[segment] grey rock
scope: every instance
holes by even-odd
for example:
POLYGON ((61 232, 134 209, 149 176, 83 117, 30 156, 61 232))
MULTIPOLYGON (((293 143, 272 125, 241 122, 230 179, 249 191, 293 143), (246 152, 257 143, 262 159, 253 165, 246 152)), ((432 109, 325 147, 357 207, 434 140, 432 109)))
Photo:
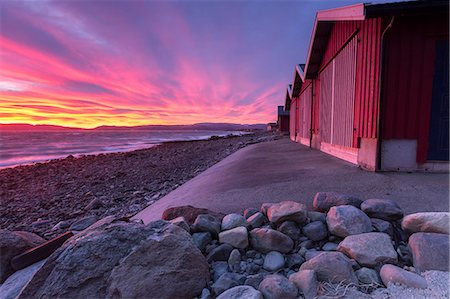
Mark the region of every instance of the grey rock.
POLYGON ((105 297, 115 297, 119 295, 126 298, 146 297, 150 294, 155 297, 161 298, 174 297, 194 297, 199 295, 209 280, 209 271, 207 261, 193 243, 189 234, 184 230, 165 221, 156 221, 146 226, 140 223, 116 221, 93 229, 88 229, 74 236, 50 256, 23 291, 21 298, 59 297, 64 298, 76 297, 80 298, 105 297), (85 261, 89 256, 89 262, 85 261))
POLYGON ((289 269, 298 269, 303 262, 304 264, 305 259, 299 254, 291 254, 286 256, 286 264, 289 269))
POLYGON ((340 205, 342 206, 331 207, 327 215, 327 222, 328 228, 331 233, 340 237, 346 237, 352 235, 364 233, 372 231, 372 225, 369 217, 365 213, 351 205, 340 205))
POLYGON ((243 214, 246 219, 250 218, 250 217, 259 212, 259 210, 254 208, 248 208, 244 210, 243 214))
POLYGON ((195 245, 199 248, 201 252, 205 252, 206 248, 206 247, 212 240, 211 234, 208 232, 201 232, 199 233, 193 233, 192 236, 193 241, 195 245))
POLYGON ((313 270, 302 270, 289 276, 289 281, 295 284, 296 286, 303 295, 305 299, 312 299, 317 296, 318 288, 318 283, 315 271, 313 270))
POLYGON ((392 283, 396 283, 401 284, 408 287, 415 288, 419 288, 423 289, 427 288, 427 283, 425 279, 419 275, 402 269, 394 265, 386 264, 381 268, 380 273, 381 278, 384 284, 387 286, 392 283))
POLYGON ((261 266, 254 263, 250 263, 246 268, 246 270, 245 270, 248 275, 251 275, 256 274, 261 270, 261 266))
POLYGON ((261 212, 258 212, 247 218, 247 220, 249 224, 252 228, 256 228, 260 227, 265 223, 267 219, 266 218, 261 212))
POLYGON ((328 212, 331 207, 345 205, 351 205, 357 208, 361 208, 360 207, 362 200, 356 197, 350 195, 340 194, 333 192, 320 192, 315 195, 313 202, 313 207, 315 211, 324 212, 328 212))
POLYGON ((175 225, 178 226, 183 229, 189 233, 190 231, 190 227, 186 220, 183 216, 182 216, 175 218, 169 221, 170 222, 175 225))
POLYGON ((230 254, 234 247, 228 244, 222 244, 211 250, 207 256, 207 258, 208 262, 217 261, 228 261, 229 257, 230 254))
POLYGON ((259 290, 263 295, 265 299, 293 299, 297 297, 298 291, 296 286, 285 277, 277 274, 269 275, 265 277, 259 286, 259 290))
POLYGON ((259 273, 257 274, 251 275, 247 276, 247 277, 244 284, 247 285, 254 287, 256 289, 258 289, 260 284, 264 278, 269 274, 265 273, 259 273))
POLYGON ((228 261, 228 264, 231 271, 235 272, 239 271, 240 267, 241 255, 238 249, 233 249, 231 253, 230 254, 228 261))
POLYGON ((302 235, 301 232, 301 230, 295 222, 291 221, 284 221, 277 229, 277 230, 288 236, 293 240, 296 241, 300 239, 302 235))
POLYGON ((273 272, 275 272, 283 268, 285 264, 285 260, 283 255, 279 252, 275 251, 271 251, 265 256, 264 261, 263 268, 268 271, 273 272))
POLYGON ((237 227, 229 230, 223 231, 219 233, 219 242, 229 244, 234 247, 243 249, 247 247, 249 243, 248 240, 248 233, 246 228, 241 226, 242 227, 237 227))
POLYGON ((284 221, 293 221, 297 223, 302 224, 307 221, 307 213, 306 215, 307 210, 305 205, 303 204, 292 201, 282 201, 284 202, 277 203, 270 206, 267 211, 267 216, 270 222, 276 223, 280 223, 284 221))
POLYGON ((389 263, 397 263, 397 254, 391 242, 390 238, 387 234, 376 232, 368 233, 348 236, 338 246, 337 250, 345 254, 349 257, 356 260, 360 264, 364 266, 373 267, 377 265, 389 263))
POLYGON ((303 227, 303 234, 313 241, 318 241, 326 239, 328 235, 328 232, 327 227, 323 222, 319 221, 315 221, 308 224, 303 227))
POLYGON ((262 293, 250 286, 237 286, 227 290, 217 297, 217 299, 234 299, 238 298, 243 299, 263 299, 262 293))
POLYGON ((218 280, 213 284, 211 288, 214 293, 214 294, 219 295, 225 291, 236 286, 241 285, 240 281, 239 280, 243 277, 235 273, 224 273, 224 274, 220 276, 218 280))
POLYGON ((211 264, 211 268, 213 273, 213 280, 216 281, 224 274, 230 272, 228 271, 229 267, 227 263, 228 262, 221 261, 217 261, 219 262, 214 262, 211 264))
POLYGON ((309 240, 306 240, 300 243, 300 247, 302 247, 306 249, 310 249, 314 248, 314 243, 313 241, 308 239, 309 240))
POLYGON ((202 291, 201 296, 200 294, 200 299, 211 299, 213 298, 210 291, 208 290, 210 289, 204 288, 202 291))
POLYGON ((412 254, 413 260, 413 264, 417 271, 421 272, 430 270, 449 271, 449 253, 450 249, 449 242, 449 237, 447 234, 427 233, 415 233, 409 237, 408 245, 412 254))
POLYGON ((66 221, 61 221, 57 223, 52 229, 54 231, 61 229, 65 229, 69 227, 70 226, 68 222, 66 221))
POLYGON ((29 282, 33 277, 38 270, 42 267, 46 260, 45 259, 18 271, 9 276, 4 283, 0 285, 0 298, 5 299, 13 299, 17 298, 20 294, 22 290, 29 282))
POLYGON ((322 251, 318 251, 314 249, 311 249, 306 252, 304 256, 306 261, 310 260, 315 257, 324 252, 322 251))
POLYGON ((366 268, 367 267, 363 267, 356 271, 355 272, 355 273, 360 283, 368 285, 381 285, 381 283, 382 283, 378 274, 374 269, 366 268))
POLYGON ((309 218, 311 222, 318 221, 322 221, 320 222, 326 223, 326 213, 319 212, 315 211, 308 211, 307 213, 307 217, 309 218))
POLYGON ((349 259, 343 254, 339 252, 322 252, 322 253, 307 261, 301 265, 300 270, 313 270, 316 272, 317 278, 320 281, 335 283, 357 283, 357 279, 353 270, 349 259))
POLYGON ((14 271, 10 263, 12 258, 16 256, 35 246, 38 241, 37 237, 38 238, 43 239, 38 236, 32 233, 25 232, 28 234, 17 232, 12 232, 8 230, 0 229, 0 282, 2 282, 10 275, 14 272, 14 271))
POLYGON ((393 227, 391 223, 387 221, 380 219, 375 218, 371 218, 372 227, 375 231, 388 234, 389 236, 393 237, 394 233, 393 227))
POLYGON ((234 228, 243 226, 244 227, 248 227, 249 225, 246 218, 239 214, 234 213, 226 215, 222 220, 221 227, 221 231, 229 230, 234 228))
POLYGON ((403 218, 402 223, 402 229, 409 234, 419 232, 440 233, 445 234, 449 234, 450 212, 422 212, 408 215, 403 218))
POLYGON ((338 244, 332 242, 328 242, 326 243, 322 246, 322 250, 325 251, 336 251, 338 246, 338 244))
POLYGON ((209 214, 201 214, 197 216, 197 217, 191 228, 193 233, 194 232, 209 232, 216 237, 219 233, 221 229, 221 222, 215 217, 209 214))
POLYGON ((38 246, 46 242, 46 240, 38 235, 34 233, 26 231, 13 231, 14 234, 20 237, 24 240, 29 243, 29 246, 34 247, 38 246))
POLYGON ((81 231, 87 228, 93 224, 97 222, 97 217, 93 215, 92 215, 80 219, 76 221, 70 226, 70 230, 77 231, 81 231))
POLYGON ((386 199, 369 199, 364 201, 361 205, 361 210, 365 213, 372 218, 377 218, 389 221, 393 221, 401 219, 403 216, 403 211, 395 201, 386 199))
POLYGON ((246 257, 254 259, 255 258, 260 257, 260 255, 262 255, 255 250, 251 249, 249 250, 245 253, 246 257))
POLYGON ((84 209, 89 210, 97 209, 103 206, 103 204, 101 200, 97 198, 94 198, 86 207, 86 208, 84 209))
POLYGON ((261 252, 266 253, 270 251, 278 251, 283 253, 287 253, 292 250, 294 244, 291 238, 282 233, 272 229, 257 228, 250 231, 250 242, 253 248, 261 252))
POLYGON ((258 265, 262 266, 264 261, 263 260, 262 258, 258 258, 254 260, 254 262, 257 266, 258 265))
POLYGON ((35 221, 31 223, 31 225, 34 230, 37 230, 45 228, 49 226, 50 224, 50 220, 44 219, 39 219, 35 221))

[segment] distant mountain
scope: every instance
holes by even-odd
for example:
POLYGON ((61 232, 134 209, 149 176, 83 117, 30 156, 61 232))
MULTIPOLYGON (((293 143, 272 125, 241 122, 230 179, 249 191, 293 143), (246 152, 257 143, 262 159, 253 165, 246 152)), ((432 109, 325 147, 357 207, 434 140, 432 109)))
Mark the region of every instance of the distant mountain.
POLYGON ((123 126, 100 126, 93 129, 86 129, 66 127, 54 125, 41 125, 19 124, 0 124, 0 132, 25 131, 38 131, 42 132, 51 131, 62 131, 71 130, 69 131, 80 130, 84 131, 86 130, 107 131, 140 130, 207 130, 230 131, 236 131, 243 130, 247 131, 254 130, 264 130, 266 126, 265 124, 243 124, 221 123, 199 123, 191 125, 150 125, 129 127, 123 126))

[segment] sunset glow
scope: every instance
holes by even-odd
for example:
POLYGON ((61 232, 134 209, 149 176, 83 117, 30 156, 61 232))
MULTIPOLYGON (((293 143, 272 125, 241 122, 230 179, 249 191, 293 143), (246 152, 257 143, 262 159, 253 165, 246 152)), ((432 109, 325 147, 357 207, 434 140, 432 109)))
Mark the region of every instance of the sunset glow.
MULTIPOLYGON (((99 1, 95 2, 77 1, 2 1, 0 5, 0 123, 52 124, 88 128, 105 125, 186 124, 203 122, 266 123, 276 119, 276 105, 282 105, 285 85, 290 81, 294 63, 300 63, 305 57, 305 45, 309 40, 313 16, 311 12, 317 10, 318 6, 303 2, 262 3, 256 2, 197 2, 99 1)), ((329 6, 338 6, 352 1, 336 2, 329 6)))

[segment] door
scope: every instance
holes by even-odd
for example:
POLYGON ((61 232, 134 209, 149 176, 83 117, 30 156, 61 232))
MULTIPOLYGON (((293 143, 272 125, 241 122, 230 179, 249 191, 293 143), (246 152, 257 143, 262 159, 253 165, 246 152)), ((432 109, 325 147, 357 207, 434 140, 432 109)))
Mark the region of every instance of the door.
POLYGON ((436 48, 435 71, 433 82, 433 88, 429 135, 428 160, 443 161, 449 161, 449 46, 448 41, 438 41, 436 44, 436 48))

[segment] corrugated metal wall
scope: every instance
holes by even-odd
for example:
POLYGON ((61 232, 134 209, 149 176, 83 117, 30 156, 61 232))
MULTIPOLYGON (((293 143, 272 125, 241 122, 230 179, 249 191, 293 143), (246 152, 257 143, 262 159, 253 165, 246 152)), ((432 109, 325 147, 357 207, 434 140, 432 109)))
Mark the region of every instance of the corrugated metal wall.
POLYGON ((295 141, 295 130, 296 116, 295 111, 296 113, 296 106, 297 102, 295 98, 293 98, 291 102, 290 111, 291 116, 290 119, 289 126, 290 136, 291 140, 295 141))
POLYGON ((383 74, 384 78, 384 90, 382 134, 383 139, 418 139, 417 162, 422 163, 427 161, 429 128, 432 93, 432 82, 434 74, 435 48, 436 40, 449 40, 448 20, 444 17, 425 17, 403 17, 396 18, 386 38, 386 48, 383 74))
POLYGON ((321 141, 328 143, 331 143, 331 135, 332 113, 332 104, 333 92, 334 64, 330 63, 320 74, 320 111, 320 131, 321 141))
POLYGON ((300 136, 304 138, 310 138, 311 122, 311 112, 312 90, 312 85, 310 84, 304 91, 300 96, 300 102, 301 110, 300 119, 301 125, 300 132, 300 136))

